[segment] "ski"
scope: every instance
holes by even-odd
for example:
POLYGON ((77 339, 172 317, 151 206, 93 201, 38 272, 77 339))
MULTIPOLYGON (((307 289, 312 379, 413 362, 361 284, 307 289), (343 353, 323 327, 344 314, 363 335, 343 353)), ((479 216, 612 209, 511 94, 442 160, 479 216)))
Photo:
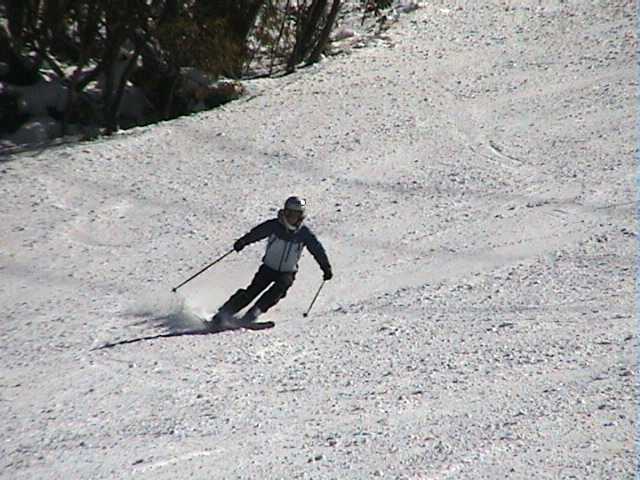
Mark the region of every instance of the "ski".
POLYGON ((212 333, 235 330, 263 330, 275 327, 275 323, 271 321, 255 322, 244 322, 239 319, 232 318, 221 322, 203 321, 208 331, 212 333))

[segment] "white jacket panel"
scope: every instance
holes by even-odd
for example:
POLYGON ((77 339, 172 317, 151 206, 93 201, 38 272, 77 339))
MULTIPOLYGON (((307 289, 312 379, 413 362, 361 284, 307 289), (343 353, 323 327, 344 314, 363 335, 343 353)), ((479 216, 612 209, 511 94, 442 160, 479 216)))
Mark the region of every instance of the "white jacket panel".
POLYGON ((288 241, 280 238, 273 233, 269 236, 263 262, 266 266, 280 272, 293 272, 298 270, 298 263, 301 257, 304 247, 304 245, 300 239, 288 241))

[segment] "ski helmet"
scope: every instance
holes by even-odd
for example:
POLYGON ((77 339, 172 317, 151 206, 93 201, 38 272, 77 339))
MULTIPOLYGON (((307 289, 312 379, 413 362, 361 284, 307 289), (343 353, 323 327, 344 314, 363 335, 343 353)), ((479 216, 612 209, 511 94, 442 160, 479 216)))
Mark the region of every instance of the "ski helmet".
POLYGON ((306 202, 305 200, 297 196, 291 196, 285 201, 284 210, 290 210, 300 212, 304 215, 305 212, 306 202))
POLYGON ((294 229, 300 226, 304 219, 306 214, 306 200, 296 196, 290 196, 285 202, 283 213, 283 219, 287 227, 291 229, 294 229))

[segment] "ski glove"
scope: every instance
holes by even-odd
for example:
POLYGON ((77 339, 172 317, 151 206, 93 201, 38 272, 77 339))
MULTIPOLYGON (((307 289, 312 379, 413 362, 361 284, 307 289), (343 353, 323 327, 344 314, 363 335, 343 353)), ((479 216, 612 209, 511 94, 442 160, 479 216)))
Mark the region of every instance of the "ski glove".
POLYGON ((331 269, 325 269, 324 271, 323 280, 326 281, 331 280, 333 276, 331 269))
POLYGON ((233 248, 236 252, 240 252, 246 245, 245 243, 240 240, 238 240, 233 244, 233 248))

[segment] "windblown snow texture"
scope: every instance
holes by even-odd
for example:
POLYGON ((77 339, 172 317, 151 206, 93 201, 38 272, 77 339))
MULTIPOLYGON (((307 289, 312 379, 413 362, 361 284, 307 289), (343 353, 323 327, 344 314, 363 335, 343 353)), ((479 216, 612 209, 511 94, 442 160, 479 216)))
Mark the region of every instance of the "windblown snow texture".
MULTIPOLYGON (((495 2, 426 2, 370 42, 352 35, 341 41, 357 47, 286 77, 249 82, 250 97, 217 110, 125 132, 102 140, 21 154, 0 163, 0 297, 4 315, 0 327, 0 417, 4 426, 0 451, 1 479, 255 479, 259 478, 368 479, 633 479, 635 472, 637 329, 633 302, 636 246, 635 187, 636 24, 634 2, 495 2), (170 289, 224 252, 253 225, 272 216, 291 193, 308 200, 309 221, 326 248, 335 270, 307 319, 301 317, 323 278, 311 256, 303 256, 297 280, 285 299, 264 317, 277 327, 266 331, 191 335, 236 289, 247 286, 259 264, 264 247, 257 244, 229 257, 174 294, 170 289)), ((347 26, 358 32, 359 19, 347 26)))

